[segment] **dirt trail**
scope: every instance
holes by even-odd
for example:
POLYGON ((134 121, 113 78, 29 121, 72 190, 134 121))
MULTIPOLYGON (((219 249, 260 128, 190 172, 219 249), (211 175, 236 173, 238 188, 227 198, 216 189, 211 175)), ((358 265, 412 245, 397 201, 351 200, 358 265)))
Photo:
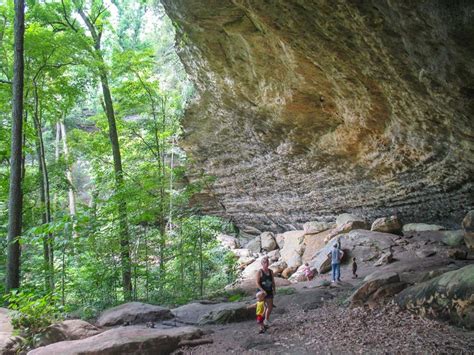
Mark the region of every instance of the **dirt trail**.
MULTIPOLYGON (((347 284, 339 289, 330 288, 336 298, 324 302, 321 307, 304 311, 297 305, 290 307, 282 314, 275 314, 272 325, 265 334, 257 334, 258 330, 257 324, 253 321, 217 326, 208 326, 203 329, 209 333, 206 337, 213 339, 214 343, 191 348, 182 348, 174 354, 216 354, 231 353, 248 354, 263 353, 272 354, 367 353, 461 353, 474 354, 474 332, 468 332, 441 322, 421 318, 399 309, 393 305, 388 305, 376 310, 365 308, 349 308, 342 303, 353 288, 347 284)), ((278 306, 278 295, 275 301, 278 306)))

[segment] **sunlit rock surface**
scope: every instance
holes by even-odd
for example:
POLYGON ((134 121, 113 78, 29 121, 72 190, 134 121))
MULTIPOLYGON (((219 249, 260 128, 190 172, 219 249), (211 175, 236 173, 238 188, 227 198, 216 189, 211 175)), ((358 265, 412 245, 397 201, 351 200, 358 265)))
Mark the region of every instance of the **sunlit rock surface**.
POLYGON ((338 213, 349 212, 371 218, 396 214, 405 222, 428 222, 458 227, 466 212, 473 208, 474 144, 474 2, 431 0, 410 2, 382 0, 362 1, 334 0, 321 1, 299 0, 162 0, 168 14, 178 27, 177 43, 181 59, 196 85, 197 97, 186 112, 184 146, 194 162, 196 176, 205 173, 216 178, 207 191, 196 197, 196 203, 203 204, 205 212, 231 217, 237 224, 254 226, 262 230, 278 231, 301 227, 306 221, 333 221, 338 213))

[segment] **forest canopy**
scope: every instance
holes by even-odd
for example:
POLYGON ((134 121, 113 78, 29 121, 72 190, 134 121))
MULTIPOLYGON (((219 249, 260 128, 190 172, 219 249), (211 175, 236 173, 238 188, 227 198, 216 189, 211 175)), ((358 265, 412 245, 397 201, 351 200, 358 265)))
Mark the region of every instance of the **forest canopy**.
MULTIPOLYGON (((21 168, 22 206, 21 235, 16 240, 21 251, 18 287, 2 289, 5 299, 18 307, 25 307, 37 300, 43 300, 43 313, 76 312, 83 317, 91 317, 104 309, 129 300, 138 300, 158 304, 179 304, 220 290, 234 279, 234 258, 217 244, 216 234, 234 229, 229 223, 201 214, 199 206, 190 207, 189 198, 206 185, 212 177, 193 175, 192 182, 188 177, 189 164, 186 155, 180 147, 181 121, 186 104, 194 92, 176 53, 173 26, 159 3, 142 0, 63 0, 45 1, 29 0, 25 4, 23 120, 21 168)), ((3 245, 0 257, 0 276, 7 279, 8 215, 11 151, 13 58, 14 54, 14 1, 0 4, 0 232, 3 245)))

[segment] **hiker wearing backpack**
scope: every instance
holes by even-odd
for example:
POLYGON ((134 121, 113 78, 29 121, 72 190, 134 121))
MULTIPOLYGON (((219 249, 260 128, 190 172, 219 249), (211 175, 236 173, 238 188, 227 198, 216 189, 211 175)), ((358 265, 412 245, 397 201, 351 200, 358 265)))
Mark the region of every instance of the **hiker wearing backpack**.
POLYGON ((340 264, 342 259, 344 255, 343 251, 340 249, 338 244, 337 243, 333 245, 333 249, 331 251, 331 258, 332 278, 332 282, 334 283, 337 281, 341 281, 340 276, 340 264))

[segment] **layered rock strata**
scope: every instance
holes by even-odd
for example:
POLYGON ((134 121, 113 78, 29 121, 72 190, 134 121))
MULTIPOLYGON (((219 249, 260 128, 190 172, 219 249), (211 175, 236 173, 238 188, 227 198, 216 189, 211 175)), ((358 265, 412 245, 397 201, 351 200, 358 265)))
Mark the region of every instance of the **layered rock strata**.
POLYGON ((416 2, 325 0, 321 1, 293 0, 161 0, 168 14, 176 25, 179 54, 197 89, 197 96, 186 113, 184 146, 194 162, 196 177, 203 173, 215 177, 215 181, 195 201, 203 205, 205 212, 230 217, 238 226, 249 225, 264 230, 279 231, 300 228, 307 220, 332 221, 340 212, 353 212, 373 218, 396 214, 405 222, 418 221, 442 223, 446 226, 456 226, 468 210, 473 208, 474 136, 474 5, 472 1, 425 0, 416 2))

